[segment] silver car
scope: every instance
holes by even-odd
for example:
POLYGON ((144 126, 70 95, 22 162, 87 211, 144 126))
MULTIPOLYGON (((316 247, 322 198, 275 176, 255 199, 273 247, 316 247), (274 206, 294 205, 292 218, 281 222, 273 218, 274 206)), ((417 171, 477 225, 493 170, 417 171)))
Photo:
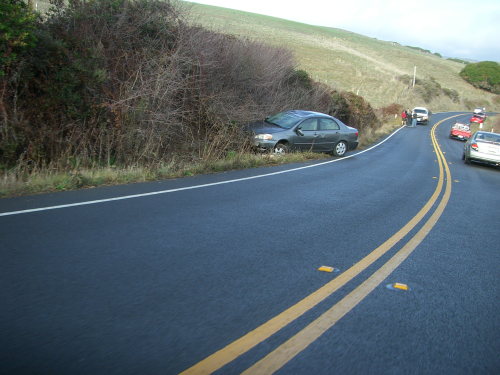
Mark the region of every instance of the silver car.
POLYGON ((477 161, 500 166, 500 134, 481 131, 477 131, 465 144, 462 159, 467 164, 471 164, 471 161, 477 161))
POLYGON ((322 152, 329 152, 336 156, 344 156, 346 152, 351 151, 356 149, 358 145, 358 130, 348 126, 338 119, 325 114, 316 112, 299 110, 289 110, 267 118, 263 121, 260 121, 249 124, 245 127, 253 134, 253 144, 256 149, 263 151, 271 151, 277 154, 287 153, 292 150, 296 150, 322 152))

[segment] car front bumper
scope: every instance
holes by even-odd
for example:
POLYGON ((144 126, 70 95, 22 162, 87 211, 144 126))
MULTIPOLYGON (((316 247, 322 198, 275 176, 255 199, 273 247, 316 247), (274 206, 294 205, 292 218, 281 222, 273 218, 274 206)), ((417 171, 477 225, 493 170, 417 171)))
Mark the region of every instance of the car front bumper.
POLYGON ((463 140, 468 140, 470 138, 470 134, 465 133, 453 132, 450 135, 450 137, 457 138, 463 140))
POLYGON ((254 148, 255 148, 260 151, 266 151, 273 150, 276 144, 276 141, 272 140, 255 140, 254 138, 253 143, 254 148))

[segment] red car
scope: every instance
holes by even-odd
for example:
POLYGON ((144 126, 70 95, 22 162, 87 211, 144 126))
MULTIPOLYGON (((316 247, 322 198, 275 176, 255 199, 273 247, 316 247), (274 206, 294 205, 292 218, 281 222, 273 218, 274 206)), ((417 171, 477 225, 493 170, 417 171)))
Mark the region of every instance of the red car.
POLYGON ((466 141, 471 137, 471 131, 469 125, 470 124, 455 123, 451 129, 450 133, 449 138, 455 138, 466 141))
POLYGON ((486 117, 483 113, 475 113, 471 118, 470 122, 474 122, 479 124, 484 123, 484 121, 486 117))

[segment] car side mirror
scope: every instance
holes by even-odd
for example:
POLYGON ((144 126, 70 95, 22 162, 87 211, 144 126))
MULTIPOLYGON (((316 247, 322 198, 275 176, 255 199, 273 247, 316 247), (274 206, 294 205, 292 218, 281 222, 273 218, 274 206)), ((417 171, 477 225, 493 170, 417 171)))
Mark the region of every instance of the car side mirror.
POLYGON ((296 133, 300 136, 304 136, 304 134, 301 129, 302 128, 298 127, 296 129, 296 133))

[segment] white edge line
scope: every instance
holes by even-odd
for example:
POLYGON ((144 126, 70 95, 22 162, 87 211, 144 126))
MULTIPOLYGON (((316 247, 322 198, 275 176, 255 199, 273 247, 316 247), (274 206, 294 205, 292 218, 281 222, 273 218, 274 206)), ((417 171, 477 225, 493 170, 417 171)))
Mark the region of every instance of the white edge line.
POLYGON ((180 188, 160 191, 134 195, 112 198, 83 202, 61 205, 16 211, 10 212, 0 213, 0 217, 5 216, 15 215, 58 209, 72 207, 95 204, 114 201, 129 199, 176 192, 213 186, 237 182, 266 177, 292 172, 304 169, 316 167, 350 158, 361 154, 381 145, 389 139, 406 126, 402 126, 391 134, 384 140, 369 148, 351 155, 336 159, 312 165, 305 166, 277 172, 231 180, 225 181, 180 188))

